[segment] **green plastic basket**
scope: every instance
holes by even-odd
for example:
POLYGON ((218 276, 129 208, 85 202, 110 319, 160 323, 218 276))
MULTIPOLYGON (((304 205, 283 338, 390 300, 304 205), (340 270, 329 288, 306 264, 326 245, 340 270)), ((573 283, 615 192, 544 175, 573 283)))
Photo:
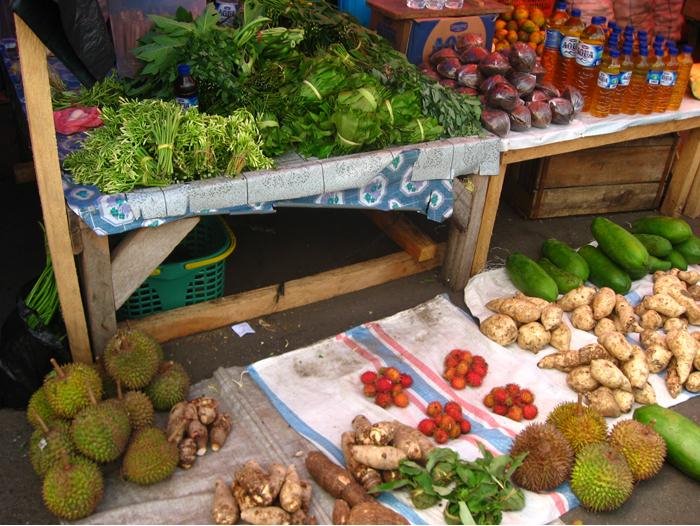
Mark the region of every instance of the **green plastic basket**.
POLYGON ((203 216, 200 221, 175 249, 166 262, 159 266, 131 296, 119 310, 119 319, 138 318, 151 314, 222 297, 224 290, 225 269, 226 259, 236 247, 236 238, 226 223, 217 216, 203 216))

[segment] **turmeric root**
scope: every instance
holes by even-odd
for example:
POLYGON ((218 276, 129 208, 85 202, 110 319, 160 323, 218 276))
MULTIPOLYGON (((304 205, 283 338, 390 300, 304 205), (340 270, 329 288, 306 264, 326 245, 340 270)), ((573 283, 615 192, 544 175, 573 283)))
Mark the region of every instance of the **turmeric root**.
POLYGON ((197 445, 197 455, 201 456, 205 454, 207 450, 208 434, 207 427, 197 419, 188 421, 187 433, 188 437, 194 439, 197 445))
POLYGON ((359 462, 376 469, 398 469, 400 461, 408 457, 406 453, 395 447, 391 446, 355 445, 351 447, 352 456, 359 462))
POLYGON ((332 524, 337 525, 344 525, 348 524, 348 520, 350 513, 350 507, 346 501, 341 499, 336 499, 333 506, 332 515, 332 524))
POLYGON ((303 491, 298 474, 294 466, 290 465, 287 469, 286 477, 279 493, 279 501, 281 508, 288 512, 292 513, 298 510, 302 507, 302 495, 303 491))
POLYGON ((345 463, 348 470, 359 483, 367 490, 368 490, 377 484, 381 483, 381 475, 377 470, 368 466, 362 464, 355 459, 352 454, 351 448, 354 444, 355 434, 351 432, 344 432, 341 436, 341 446, 345 459, 345 463))
POLYGON ((260 506, 241 511, 241 519, 253 525, 276 525, 289 524, 291 519, 290 514, 281 508, 276 506, 260 506))
POLYGON ((352 507, 346 524, 386 525, 392 525, 409 524, 409 522, 401 515, 375 501, 361 503, 352 507))
POLYGON ((218 401, 214 398, 202 396, 190 401, 196 407, 198 418, 202 424, 207 425, 211 424, 216 419, 218 412, 218 401))
POLYGON ((373 499, 364 489, 361 485, 356 482, 348 472, 340 467, 319 451, 312 451, 306 456, 305 463, 308 472, 320 487, 326 491, 332 496, 338 499, 343 499, 351 506, 373 499))
POLYGON ((196 460, 197 446, 195 440, 189 437, 182 439, 178 445, 179 455, 179 466, 184 469, 190 469, 196 460))
POLYGON ((225 443, 232 427, 232 423, 230 415, 227 413, 219 413, 216 417, 211 426, 209 432, 212 451, 218 451, 225 443))
POLYGON ((217 524, 224 524, 231 525, 237 523, 239 516, 239 507, 228 486, 222 479, 216 479, 215 486, 212 513, 212 519, 217 524))

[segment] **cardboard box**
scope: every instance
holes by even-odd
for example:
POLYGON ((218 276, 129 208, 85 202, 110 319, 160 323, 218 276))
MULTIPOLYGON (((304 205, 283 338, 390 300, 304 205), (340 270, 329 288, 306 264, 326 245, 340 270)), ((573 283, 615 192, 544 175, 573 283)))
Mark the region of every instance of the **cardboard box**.
POLYGON ((495 20, 498 14, 506 9, 503 4, 489 0, 483 0, 476 6, 466 2, 462 9, 424 10, 406 8, 404 0, 367 0, 367 4, 372 8, 370 27, 390 42, 395 49, 404 53, 410 62, 419 64, 427 60, 432 53, 444 47, 455 47, 459 37, 467 33, 473 33, 483 37, 486 49, 491 49, 495 20))

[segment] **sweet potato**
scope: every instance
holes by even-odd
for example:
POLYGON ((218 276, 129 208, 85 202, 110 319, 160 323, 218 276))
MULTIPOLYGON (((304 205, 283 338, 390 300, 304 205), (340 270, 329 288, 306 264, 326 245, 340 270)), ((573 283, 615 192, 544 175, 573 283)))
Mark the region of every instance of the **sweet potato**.
POLYGON ((541 310, 533 303, 525 299, 513 298, 502 301, 499 307, 499 312, 510 317, 518 323, 528 323, 536 321, 540 318, 541 310))
POLYGON ((663 324, 663 330, 667 333, 676 330, 687 330, 688 326, 688 321, 682 318, 667 318, 663 324))
POLYGON ((614 332, 618 330, 615 324, 612 319, 606 317, 598 320, 594 329, 594 334, 599 337, 603 334, 610 332, 614 332))
POLYGON ((354 445, 351 449, 352 456, 360 463, 376 469, 398 469, 400 461, 408 457, 406 453, 393 446, 355 445, 354 445))
POLYGON ((550 332, 550 345, 560 351, 567 351, 570 349, 571 339, 571 330, 566 323, 562 322, 550 332))
POLYGON ((653 374, 663 371, 668 365, 673 355, 673 354, 665 345, 653 344, 648 346, 645 353, 646 357, 646 360, 649 372, 653 374))
POLYGON ((688 288, 688 295, 696 301, 700 301, 700 284, 695 284, 688 288))
POLYGON ((216 479, 215 484, 214 495, 212 509, 212 519, 217 524, 224 524, 231 525, 235 524, 238 520, 240 513, 239 507, 228 486, 222 479, 216 479))
POLYGON ((690 295, 686 291, 672 290, 668 293, 678 304, 685 308, 685 314, 689 323, 692 325, 700 325, 700 307, 690 295))
POLYGON ((676 365, 680 383, 684 384, 693 368, 693 363, 698 350, 698 342, 689 334, 687 330, 675 330, 668 333, 666 339, 667 347, 673 354, 676 360, 676 365))
POLYGON ((386 525, 394 525, 409 524, 409 522, 401 515, 375 501, 370 502, 364 502, 352 507, 349 515, 347 524, 386 525))
POLYGON ((607 351, 610 355, 621 361, 625 361, 630 359, 632 355, 632 347, 628 342, 623 334, 619 332, 607 332, 599 337, 598 341, 607 351))
POLYGON ((596 321, 593 316, 592 308, 588 305, 582 305, 577 307, 572 311, 570 316, 572 325, 579 330, 590 331, 594 329, 596 324, 596 321))
POLYGON ((700 272, 692 270, 688 271, 680 271, 678 274, 678 278, 683 281, 690 286, 694 285, 700 282, 700 272))
POLYGON ((500 306, 505 300, 511 298, 509 297, 510 296, 506 297, 495 298, 486 303, 485 307, 495 313, 499 313, 500 306))
POLYGON ((576 308, 583 305, 589 305, 596 292, 594 288, 582 285, 568 292, 557 300, 557 304, 566 312, 571 312, 576 308))
POLYGON ((700 371, 693 371, 688 377, 684 385, 685 389, 692 393, 696 393, 700 392, 700 371))
POLYGON ((644 330, 640 335, 640 342, 643 348, 648 349, 652 345, 659 345, 665 347, 666 345, 666 335, 657 331, 649 330, 644 330))
POLYGON ((678 278, 677 274, 671 272, 665 273, 659 271, 655 272, 653 277, 654 281, 653 286, 653 290, 654 294, 667 294, 669 290, 673 289, 682 290, 686 290, 686 284, 678 278))
POLYGON ((664 325, 664 321, 660 314, 653 310, 647 310, 640 316, 640 325, 643 329, 648 330, 655 330, 660 328, 664 325))
POLYGON ((680 393, 682 389, 682 384, 677 368, 676 359, 674 356, 670 361, 668 366, 666 370, 666 377, 665 381, 667 389, 671 397, 675 399, 680 393))
POLYGON ((281 508, 276 506, 261 506, 247 509, 241 511, 241 519, 253 525, 274 525, 289 524, 291 519, 290 514, 281 508))
POLYGON ((642 329, 638 325, 634 310, 625 297, 620 294, 616 294, 615 307, 614 311, 621 327, 621 332, 627 333, 630 332, 638 332, 642 329))
POLYGON ((593 316, 597 321, 608 316, 614 311, 616 300, 616 294, 610 287, 601 287, 595 294, 592 299, 591 304, 593 316))
POLYGON ((636 346, 632 346, 632 352, 631 359, 621 364, 620 368, 629 380, 632 388, 642 389, 647 382, 649 374, 649 369, 647 364, 645 352, 639 347, 635 345, 636 346))
POLYGON ((672 317, 679 317, 687 310, 668 294, 655 294, 650 296, 646 296, 643 301, 645 307, 650 310, 654 310, 663 316, 672 317))
POLYGON ((600 386, 599 382, 592 377, 589 365, 581 366, 572 369, 567 376, 567 385, 573 390, 578 393, 583 393, 591 391, 600 386))
POLYGON ((352 455, 351 448, 355 443, 355 433, 347 431, 341 434, 341 448, 344 455, 346 467, 358 483, 359 483, 367 490, 382 482, 380 472, 375 469, 360 463, 352 455))
POLYGON ((630 411, 634 403, 634 396, 632 393, 618 389, 613 391, 613 395, 617 404, 619 408, 622 413, 626 413, 630 411))
POLYGON ((538 322, 535 321, 522 325, 518 330, 517 344, 523 349, 536 353, 542 349, 550 342, 551 336, 549 332, 538 322))
POLYGON ((652 385, 648 382, 640 389, 634 389, 633 387, 632 393, 634 397, 635 402, 644 405, 652 404, 656 403, 656 397, 654 389, 652 385))
POLYGON ((541 311, 540 321, 544 328, 549 331, 560 325, 562 321, 563 315, 563 310, 557 305, 552 303, 544 307, 541 311))
POLYGON ((586 394, 586 398, 592 408, 603 416, 608 417, 616 418, 620 416, 621 412, 620 408, 615 398, 613 391, 605 386, 602 386, 597 389, 586 394))
POLYGON ((518 327, 513 319, 503 314, 494 314, 483 321, 480 325, 481 332, 493 341, 501 345, 506 346, 516 341, 518 336, 518 327))
POLYGON ((514 296, 514 297, 519 299, 523 299, 532 303, 540 309, 542 309, 547 306, 550 302, 542 298, 530 296, 526 295, 520 291, 517 291, 514 296))
POLYGON ((610 389, 620 389, 631 392, 631 385, 624 373, 609 360, 599 359, 595 359, 591 361, 590 366, 591 375, 603 386, 607 387, 610 389))
POLYGON ((577 367, 590 364, 590 361, 594 359, 611 359, 605 348, 598 344, 589 344, 577 350, 572 350, 555 353, 546 356, 538 362, 538 367, 548 369, 557 369, 561 371, 568 372, 577 367))

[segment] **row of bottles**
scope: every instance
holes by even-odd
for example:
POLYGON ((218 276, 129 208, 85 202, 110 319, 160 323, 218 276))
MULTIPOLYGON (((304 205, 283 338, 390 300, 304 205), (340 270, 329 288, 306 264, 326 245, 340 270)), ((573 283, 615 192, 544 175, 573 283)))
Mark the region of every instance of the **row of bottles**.
POLYGON ((652 43, 648 42, 648 34, 644 31, 635 32, 632 26, 621 28, 613 21, 606 23, 605 17, 593 17, 589 25, 585 25, 581 18, 581 10, 573 7, 568 14, 566 1, 558 1, 547 25, 542 64, 546 70, 544 81, 551 83, 561 90, 570 85, 575 86, 584 96, 584 111, 589 111, 596 116, 621 113, 628 114, 660 112, 678 109, 686 90, 693 61, 691 46, 683 46, 679 52, 674 43, 670 42, 664 46, 664 37, 657 34, 652 43))

